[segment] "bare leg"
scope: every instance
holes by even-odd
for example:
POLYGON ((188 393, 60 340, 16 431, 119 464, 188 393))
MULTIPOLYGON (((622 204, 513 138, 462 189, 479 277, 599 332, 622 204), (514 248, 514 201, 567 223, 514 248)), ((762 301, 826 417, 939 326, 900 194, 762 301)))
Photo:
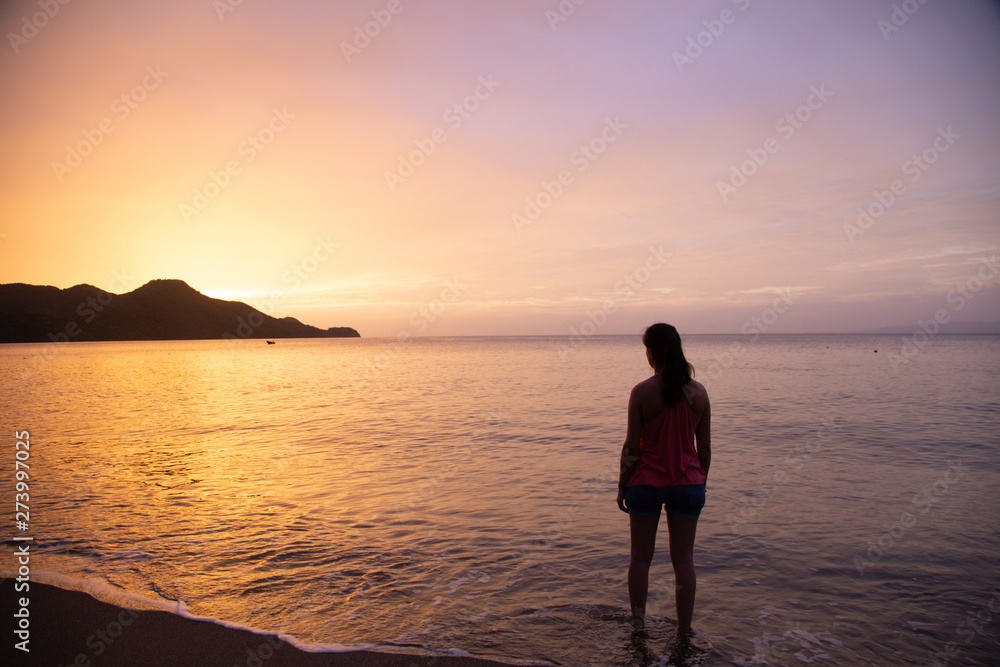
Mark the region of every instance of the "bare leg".
POLYGON ((691 630, 696 588, 696 576, 693 558, 693 551, 697 524, 697 520, 686 519, 667 514, 670 545, 670 555, 675 575, 677 619, 679 636, 691 630))
POLYGON ((645 610, 648 591, 648 575, 655 548, 655 542, 659 516, 644 517, 631 515, 630 520, 631 544, 631 554, 628 575, 628 587, 633 620, 636 629, 642 629, 644 625, 645 610))

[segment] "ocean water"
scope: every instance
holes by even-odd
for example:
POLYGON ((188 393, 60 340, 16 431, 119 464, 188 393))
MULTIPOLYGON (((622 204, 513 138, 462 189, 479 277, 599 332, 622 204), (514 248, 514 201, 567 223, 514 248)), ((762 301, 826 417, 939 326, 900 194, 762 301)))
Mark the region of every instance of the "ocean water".
MULTIPOLYGON (((627 619, 628 518, 614 502, 629 389, 650 374, 638 336, 592 337, 561 355, 562 337, 438 338, 401 342, 373 339, 154 342, 0 345, 3 445, 13 458, 16 430, 31 432, 31 524, 36 544, 35 575, 120 602, 133 595, 198 616, 289 635, 317 650, 365 646, 392 650, 465 652, 510 662, 569 665, 658 664, 672 654, 673 588, 664 520, 651 573, 649 639, 631 639, 627 619)), ((900 336, 686 336, 685 349, 713 402, 713 462, 695 552, 699 584, 694 624, 699 633, 692 665, 934 665, 1000 665, 1000 467, 1000 336, 940 336, 923 341, 902 357, 900 336)), ((13 474, 0 479, 0 498, 12 499, 13 474)), ((0 569, 15 570, 8 540, 0 569)))

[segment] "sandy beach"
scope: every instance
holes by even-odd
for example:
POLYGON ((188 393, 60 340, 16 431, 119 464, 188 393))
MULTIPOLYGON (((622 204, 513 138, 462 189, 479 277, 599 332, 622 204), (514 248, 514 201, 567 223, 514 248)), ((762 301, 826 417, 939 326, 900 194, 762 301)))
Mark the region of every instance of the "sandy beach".
POLYGON ((214 623, 189 619, 164 611, 141 611, 126 609, 102 602, 85 593, 65 590, 31 581, 29 593, 30 625, 29 653, 14 649, 10 640, 12 605, 19 594, 13 593, 13 580, 3 579, 7 636, 3 653, 12 656, 16 665, 132 667, 216 665, 230 667, 489 667, 504 663, 468 657, 416 655, 367 651, 336 653, 311 653, 303 651, 274 636, 227 628, 214 623))

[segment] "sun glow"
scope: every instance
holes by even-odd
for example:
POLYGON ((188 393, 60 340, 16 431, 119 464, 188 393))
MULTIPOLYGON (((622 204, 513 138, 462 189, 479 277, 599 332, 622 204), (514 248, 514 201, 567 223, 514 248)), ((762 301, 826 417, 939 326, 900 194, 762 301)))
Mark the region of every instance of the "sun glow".
MULTIPOLYGON (((679 71, 671 54, 706 35, 707 16, 699 3, 635 3, 624 9, 608 3, 575 13, 553 30, 536 3, 518 0, 457 7, 426 0, 346 59, 338 47, 372 18, 358 3, 244 3, 223 18, 199 3, 139 3, 109 22, 98 7, 72 5, 0 56, 5 103, 0 110, 5 156, 0 168, 0 281, 68 287, 85 282, 107 290, 116 271, 134 277, 126 292, 154 279, 180 279, 207 295, 293 316, 319 327, 361 325, 369 335, 394 336, 452 280, 463 287, 426 334, 563 334, 597 308, 614 310, 601 333, 631 333, 646 322, 671 318, 690 332, 732 332, 773 301, 774 286, 805 285, 775 331, 851 331, 927 319, 954 285, 966 283, 982 259, 1000 254, 996 223, 1000 191, 993 176, 1000 166, 998 17, 988 1, 928 4, 900 30, 883 38, 868 3, 805 3, 789 14, 761 2, 679 71), (662 248, 669 260, 629 295, 613 291, 618 281, 639 271, 649 248, 662 248), (785 23, 827 31, 807 50, 785 23), (817 90, 825 90, 822 110, 802 106, 817 90), (915 181, 906 166, 914 155, 926 164, 915 181), (881 211, 856 230, 859 207, 881 211), (938 155, 942 130, 955 142, 938 155), (525 48, 510 50, 508 34, 517 34, 525 48)), ((966 321, 998 319, 1000 291, 993 280, 961 314, 966 321)), ((15 35, 39 8, 35 0, 0 3, 0 23, 15 35)))

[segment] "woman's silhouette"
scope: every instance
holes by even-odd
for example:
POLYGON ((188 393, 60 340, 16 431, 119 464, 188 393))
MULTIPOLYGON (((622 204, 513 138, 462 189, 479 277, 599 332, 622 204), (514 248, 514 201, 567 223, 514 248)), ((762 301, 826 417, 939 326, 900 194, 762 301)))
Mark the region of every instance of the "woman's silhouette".
POLYGON ((693 368, 685 359, 678 331, 671 325, 659 323, 648 327, 643 336, 647 359, 656 374, 633 387, 629 400, 627 433, 621 456, 621 471, 617 501, 620 509, 630 514, 631 550, 628 585, 633 625, 637 631, 644 628, 649 568, 653 555, 661 507, 666 507, 672 565, 675 573, 678 633, 681 638, 690 635, 696 588, 693 550, 698 518, 705 503, 705 485, 711 458, 709 399, 704 386, 692 379, 693 368))

